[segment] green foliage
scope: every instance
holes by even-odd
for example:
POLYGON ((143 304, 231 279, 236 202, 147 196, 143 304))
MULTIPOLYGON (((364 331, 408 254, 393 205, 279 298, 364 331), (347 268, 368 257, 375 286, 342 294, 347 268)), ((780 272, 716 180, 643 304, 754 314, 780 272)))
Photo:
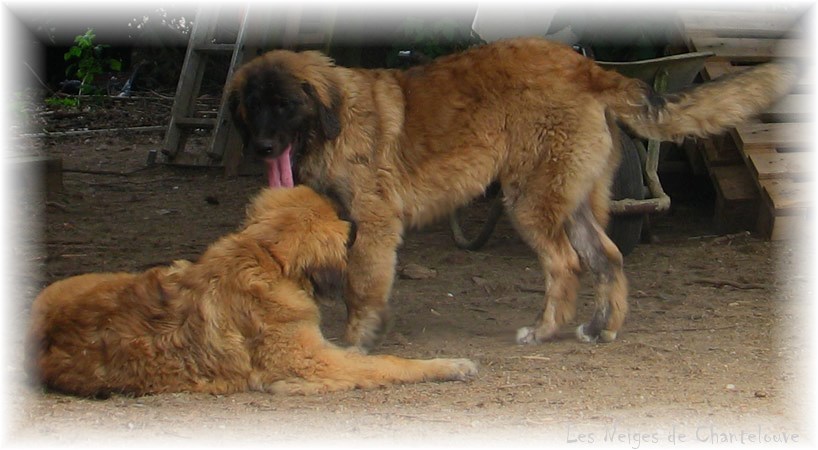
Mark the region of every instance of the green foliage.
POLYGON ((70 77, 75 76, 81 81, 80 94, 91 94, 96 93, 94 87, 90 84, 94 77, 109 69, 116 71, 121 70, 121 61, 104 57, 104 49, 109 46, 100 44, 94 44, 95 35, 92 29, 89 28, 85 34, 76 36, 74 44, 64 56, 65 61, 73 60, 74 62, 66 69, 66 75, 70 77))
POLYGON ((63 107, 75 108, 79 106, 79 101, 77 98, 65 97, 49 97, 45 99, 45 103, 50 106, 63 107))
POLYGON ((399 37, 388 57, 387 65, 392 68, 400 65, 398 51, 410 50, 422 53, 426 57, 432 59, 448 54, 464 50, 475 45, 486 43, 470 27, 458 25, 455 21, 447 19, 438 20, 431 23, 420 19, 408 18, 399 29, 399 37))

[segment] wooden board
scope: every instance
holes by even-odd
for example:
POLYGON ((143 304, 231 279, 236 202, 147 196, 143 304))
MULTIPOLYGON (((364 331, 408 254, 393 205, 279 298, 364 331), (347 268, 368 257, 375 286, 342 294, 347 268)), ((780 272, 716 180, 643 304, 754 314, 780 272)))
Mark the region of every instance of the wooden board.
POLYGON ((716 199, 714 215, 714 224, 718 233, 733 233, 754 228, 757 220, 759 207, 760 192, 745 165, 738 165, 718 166, 710 168, 710 174, 716 193, 716 199))
POLYGON ((721 166, 712 168, 711 173, 714 179, 716 189, 726 200, 731 201, 755 200, 759 197, 758 190, 755 183, 744 166, 740 165, 732 165, 730 166, 721 166))
POLYGON ((679 12, 680 19, 684 32, 689 36, 705 33, 721 37, 745 37, 756 38, 763 37, 782 38, 786 36, 796 36, 801 34, 801 27, 796 24, 798 18, 789 13, 751 12, 700 10, 684 10, 679 12))
POLYGON ((748 159, 751 171, 757 180, 778 179, 786 178, 804 180, 812 178, 813 172, 811 164, 812 156, 810 153, 798 152, 789 153, 771 152, 755 152, 748 154, 748 159))
POLYGON ((696 36, 690 39, 692 46, 698 51, 709 51, 714 53, 712 61, 725 60, 730 62, 755 63, 769 61, 776 57, 806 58, 809 54, 809 50, 804 44, 802 40, 790 39, 731 38, 696 36))
POLYGON ((728 74, 746 69, 746 66, 735 66, 728 61, 720 60, 712 60, 705 63, 702 73, 703 78, 707 81, 714 80, 728 74))
POLYGON ((815 206, 815 200, 813 196, 816 186, 816 181, 803 181, 788 179, 775 179, 773 180, 762 180, 761 184, 764 194, 771 202, 774 207, 774 211, 776 215, 792 215, 803 214, 815 206))
POLYGON ((760 213, 756 229, 770 240, 788 240, 808 237, 814 234, 815 226, 814 219, 808 215, 773 216, 770 211, 765 209, 760 213))
POLYGON ((758 229, 772 240, 791 239, 807 236, 815 227, 813 215, 815 209, 814 194, 817 182, 811 181, 786 180, 761 180, 763 191, 763 203, 765 207, 759 216, 758 229))
POLYGON ((761 116, 762 122, 806 122, 810 120, 812 115, 811 104, 814 97, 810 94, 792 94, 786 96, 767 110, 761 116))
POLYGON ((746 152, 761 150, 773 151, 780 150, 795 150, 808 151, 812 145, 810 134, 814 127, 811 123, 750 123, 736 127, 732 134, 739 148, 746 152))
POLYGON ((718 135, 702 141, 699 147, 705 162, 708 167, 730 165, 734 165, 739 163, 743 163, 743 157, 733 141, 729 136, 723 135, 718 135))
MULTIPOLYGON (((731 207, 742 203, 734 198, 747 188, 747 178, 760 195, 756 229, 771 239, 781 239, 793 237, 806 227, 810 220, 814 206, 811 195, 814 185, 812 157, 810 136, 812 132, 812 77, 804 76, 793 92, 761 114, 756 122, 739 126, 729 133, 733 146, 721 144, 727 151, 734 147, 745 164, 716 170, 711 167, 711 173, 718 196, 716 204, 717 214, 716 221, 731 224, 736 216, 744 218, 747 209, 731 207), (740 173, 743 169, 746 178, 742 180, 740 173)), ((794 10, 787 12, 690 10, 679 12, 681 28, 691 51, 709 51, 716 54, 705 65, 702 75, 706 81, 745 70, 751 65, 783 57, 806 59, 811 56, 810 50, 802 39, 804 30, 798 19, 805 13, 794 10)), ((722 152, 705 147, 705 157, 720 156, 722 152)))

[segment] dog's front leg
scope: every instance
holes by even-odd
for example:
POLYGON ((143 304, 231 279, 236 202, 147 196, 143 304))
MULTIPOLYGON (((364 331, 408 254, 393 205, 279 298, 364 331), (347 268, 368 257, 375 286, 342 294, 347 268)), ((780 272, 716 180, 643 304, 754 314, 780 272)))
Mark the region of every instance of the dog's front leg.
POLYGON ((401 241, 402 223, 396 217, 392 220, 366 220, 366 218, 356 218, 358 225, 357 238, 349 254, 348 272, 344 298, 348 314, 346 336, 347 342, 366 352, 378 344, 390 326, 390 319, 388 302, 394 280, 397 249, 401 241))

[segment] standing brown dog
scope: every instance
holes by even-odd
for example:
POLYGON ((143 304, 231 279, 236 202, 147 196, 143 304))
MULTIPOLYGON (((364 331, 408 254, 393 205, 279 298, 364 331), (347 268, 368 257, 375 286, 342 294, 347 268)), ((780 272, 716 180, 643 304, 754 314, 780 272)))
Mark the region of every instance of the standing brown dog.
POLYGON ((245 228, 214 243, 195 264, 184 261, 138 274, 125 273, 87 274, 56 282, 44 290, 32 305, 32 324, 28 339, 30 369, 45 386, 59 391, 86 396, 105 396, 111 393, 144 394, 181 391, 215 393, 228 393, 246 390, 307 393, 382 386, 390 384, 429 381, 464 380, 476 374, 476 365, 465 359, 410 360, 387 355, 369 356, 337 347, 324 339, 319 328, 319 309, 313 297, 313 283, 340 275, 345 269, 350 223, 339 219, 333 207, 308 187, 266 190, 249 207, 245 228))
POLYGON ((404 71, 351 69, 335 66, 329 58, 316 52, 271 51, 238 69, 228 91, 234 119, 245 138, 246 147, 266 158, 272 185, 302 182, 338 197, 360 229, 352 251, 345 299, 348 309, 347 340, 368 349, 384 330, 397 252, 405 228, 423 225, 444 216, 479 195, 495 179, 501 184, 506 210, 525 241, 536 251, 544 271, 546 289, 544 310, 533 326, 519 329, 519 343, 535 343, 551 338, 562 324, 572 320, 581 267, 593 273, 596 290, 596 309, 590 321, 576 329, 580 340, 614 340, 627 312, 627 283, 619 250, 603 232, 608 218, 609 190, 620 156, 615 133, 617 120, 646 139, 674 140, 717 133, 756 114, 784 94, 796 79, 796 68, 781 64, 770 64, 675 95, 656 95, 647 84, 603 69, 567 46, 536 38, 506 40, 479 47, 404 71))

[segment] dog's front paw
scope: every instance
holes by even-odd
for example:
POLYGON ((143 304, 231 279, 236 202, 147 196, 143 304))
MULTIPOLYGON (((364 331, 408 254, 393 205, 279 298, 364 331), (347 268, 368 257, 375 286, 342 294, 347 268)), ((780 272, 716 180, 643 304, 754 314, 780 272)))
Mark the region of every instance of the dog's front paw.
POLYGON ((530 327, 523 327, 517 330, 516 342, 521 345, 527 345, 534 344, 538 343, 536 339, 536 334, 534 328, 530 327))
POLYGON ((362 354, 366 354, 380 343, 392 325, 392 319, 387 307, 379 310, 361 311, 350 317, 346 332, 345 339, 349 344, 358 348, 362 354))
POLYGON ((478 372, 478 367, 476 363, 467 359, 450 359, 444 360, 449 367, 449 375, 446 379, 450 381, 467 381, 477 376, 478 372))
POLYGON ((517 330, 516 342, 521 345, 525 345, 538 344, 553 338, 556 333, 557 329, 556 327, 541 327, 536 328, 534 327, 523 327, 517 330))
POLYGON ((445 358, 428 359, 426 363, 434 366, 436 368, 426 372, 425 380, 450 381, 467 381, 477 376, 477 364, 468 359, 462 358, 453 359, 445 358))

